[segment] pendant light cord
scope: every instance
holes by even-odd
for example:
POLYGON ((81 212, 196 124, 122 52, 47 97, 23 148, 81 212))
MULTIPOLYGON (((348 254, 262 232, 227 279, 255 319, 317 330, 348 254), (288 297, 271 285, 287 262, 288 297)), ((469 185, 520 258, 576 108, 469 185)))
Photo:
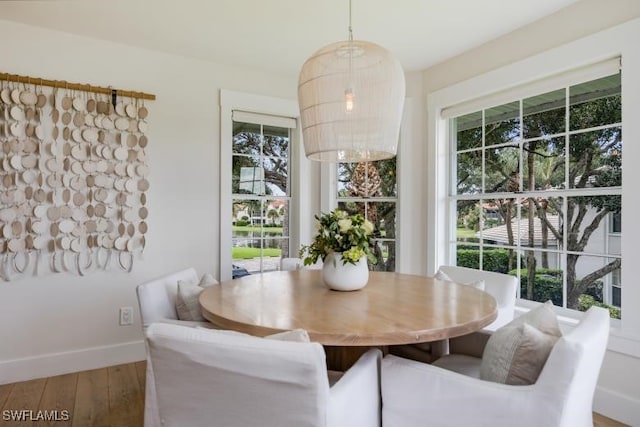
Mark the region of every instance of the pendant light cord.
POLYGON ((349 36, 349 41, 353 41, 352 22, 352 0, 349 0, 349 24, 348 28, 349 36))
POLYGON ((354 95, 353 91, 352 72, 352 66, 354 49, 353 44, 352 19, 352 0, 349 0, 349 23, 348 30, 349 34, 348 43, 348 77, 347 87, 345 90, 346 112, 349 113, 353 110, 353 99, 354 95))

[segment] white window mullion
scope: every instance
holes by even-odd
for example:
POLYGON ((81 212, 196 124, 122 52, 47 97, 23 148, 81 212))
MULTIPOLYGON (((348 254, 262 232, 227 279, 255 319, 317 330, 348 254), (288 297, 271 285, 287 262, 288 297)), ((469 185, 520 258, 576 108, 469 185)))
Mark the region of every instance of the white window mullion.
MULTIPOLYGON (((519 163, 518 167, 519 175, 519 189, 524 192, 524 143, 525 145, 524 136, 524 99, 519 99, 519 118, 520 122, 519 131, 519 163)), ((522 252, 520 238, 520 234, 518 231, 518 235, 515 241, 516 267, 518 281, 517 294, 518 298, 523 298, 521 294, 522 290, 520 285, 522 278, 522 265, 521 254, 522 252)), ((521 203, 517 199, 515 194, 511 194, 518 203, 516 205, 516 226, 518 230, 520 229, 521 213, 521 203)))
MULTIPOLYGON (((481 211, 477 214, 483 219, 483 209, 482 207, 483 197, 486 193, 486 170, 487 156, 486 133, 486 110, 482 110, 482 119, 481 162, 482 179, 481 180, 481 191, 480 206, 477 208, 481 211)), ((482 269, 484 257, 484 241, 482 240, 482 230, 481 232, 481 239, 479 243, 479 257, 478 259, 479 265, 482 269)), ((457 264, 457 245, 456 243, 453 260, 449 263, 453 265, 457 264)), ((484 229, 481 221, 481 230, 484 229)), ((454 236, 454 237, 457 242, 457 236, 454 236)), ((457 232, 457 224, 456 226, 456 234, 457 232)))
MULTIPOLYGON (((570 171, 570 138, 570 88, 566 86, 565 91, 565 136, 565 189, 563 201, 563 241, 562 246, 565 251, 567 250, 568 231, 567 227, 569 223, 567 218, 568 200, 571 186, 569 181, 570 171)), ((567 308, 568 291, 567 293, 568 284, 566 271, 567 265, 567 260, 566 256, 561 256, 561 264, 563 268, 562 283, 562 300, 563 308, 567 308)))
MULTIPOLYGON (((567 225, 568 227, 567 217, 568 201, 568 197, 564 196, 563 199, 563 229, 562 238, 563 236, 562 248, 566 251, 568 244, 568 232, 567 225)), ((562 267, 563 273, 562 277, 563 291, 563 307, 567 308, 566 307, 567 295, 567 287, 568 285, 566 272, 567 266, 567 260, 566 256, 561 256, 561 260, 560 264, 562 267)))
MULTIPOLYGON (((457 199, 456 195, 457 191, 457 180, 458 168, 455 160, 457 155, 457 146, 452 142, 457 138, 458 130, 456 120, 449 120, 449 124, 446 128, 448 132, 446 140, 447 142, 447 160, 446 164, 448 173, 446 182, 448 182, 447 195, 447 201, 445 210, 447 219, 446 221, 447 227, 444 229, 447 230, 446 242, 445 263, 450 264, 452 259, 455 259, 457 248, 456 238, 457 222, 457 199)), ((436 263, 434 270, 439 268, 440 263, 436 263)))

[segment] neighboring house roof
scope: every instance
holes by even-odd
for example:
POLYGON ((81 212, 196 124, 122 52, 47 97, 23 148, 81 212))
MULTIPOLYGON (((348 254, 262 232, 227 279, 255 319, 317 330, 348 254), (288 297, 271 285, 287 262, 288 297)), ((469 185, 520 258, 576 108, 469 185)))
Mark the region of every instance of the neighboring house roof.
MULTIPOLYGON (((503 224, 492 228, 487 229, 477 233, 476 236, 485 240, 489 240, 498 243, 508 244, 508 239, 507 226, 503 224)), ((518 225, 518 218, 513 218, 512 227, 514 235, 514 243, 519 238, 522 246, 529 246, 529 227, 527 218, 520 218, 518 225)), ((537 216, 534 220, 534 246, 542 246, 542 230, 541 221, 537 216)), ((557 230, 560 222, 559 216, 555 215, 547 215, 548 220, 557 230)), ((559 243, 549 229, 547 241, 547 246, 554 246, 559 243)))

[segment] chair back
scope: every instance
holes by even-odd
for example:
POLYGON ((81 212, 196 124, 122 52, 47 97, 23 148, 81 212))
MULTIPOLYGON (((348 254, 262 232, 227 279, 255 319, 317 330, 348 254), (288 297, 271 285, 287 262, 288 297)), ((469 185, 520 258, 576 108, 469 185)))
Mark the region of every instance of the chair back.
POLYGON ((329 391, 324 350, 320 344, 270 340, 219 330, 208 330, 160 323, 151 325, 146 331, 146 335, 150 358, 155 376, 155 385, 160 418, 163 426, 191 426, 218 425, 227 427, 260 425, 265 426, 325 426, 329 391))
POLYGON ((194 283, 198 283, 198 277, 194 268, 188 268, 183 270, 171 273, 148 281, 141 284, 136 288, 142 321, 143 329, 145 329, 152 323, 165 319, 178 319, 175 305, 177 292, 178 281, 182 280, 194 283))
POLYGON ((280 263, 280 270, 285 271, 293 271, 301 269, 304 265, 303 260, 299 258, 289 257, 282 257, 280 263))
MULTIPOLYGON (((549 410, 555 407, 561 420, 560 426, 592 426, 592 403, 599 374, 607 346, 610 323, 610 316, 608 310, 594 306, 589 308, 580 322, 574 329, 561 337, 554 346, 535 385, 542 389, 540 395, 548 397, 549 410)), ((540 407, 547 407, 543 402, 540 407)))
POLYGON ((305 270, 314 270, 323 268, 323 263, 320 258, 315 264, 309 265, 304 265, 304 260, 300 258, 292 257, 288 258, 286 257, 281 259, 280 266, 280 271, 291 271, 304 269, 305 270))
POLYGON ((485 291, 491 295, 496 299, 498 310, 498 317, 487 329, 495 330, 513 319, 517 292, 518 281, 516 277, 506 274, 496 272, 479 270, 466 267, 454 266, 448 266, 442 265, 439 269, 454 281, 458 281, 462 283, 468 283, 480 280, 485 281, 485 291))

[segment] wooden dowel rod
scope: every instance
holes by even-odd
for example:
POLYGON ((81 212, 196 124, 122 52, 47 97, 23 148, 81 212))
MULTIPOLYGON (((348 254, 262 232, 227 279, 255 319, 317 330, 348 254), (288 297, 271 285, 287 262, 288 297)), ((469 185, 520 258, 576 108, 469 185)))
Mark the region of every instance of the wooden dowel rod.
POLYGON ((111 95, 114 90, 118 96, 128 97, 149 100, 154 100, 157 98, 154 94, 132 91, 115 89, 106 87, 101 87, 85 84, 73 83, 61 80, 51 80, 5 73, 0 73, 0 80, 3 80, 13 82, 60 88, 111 95))

